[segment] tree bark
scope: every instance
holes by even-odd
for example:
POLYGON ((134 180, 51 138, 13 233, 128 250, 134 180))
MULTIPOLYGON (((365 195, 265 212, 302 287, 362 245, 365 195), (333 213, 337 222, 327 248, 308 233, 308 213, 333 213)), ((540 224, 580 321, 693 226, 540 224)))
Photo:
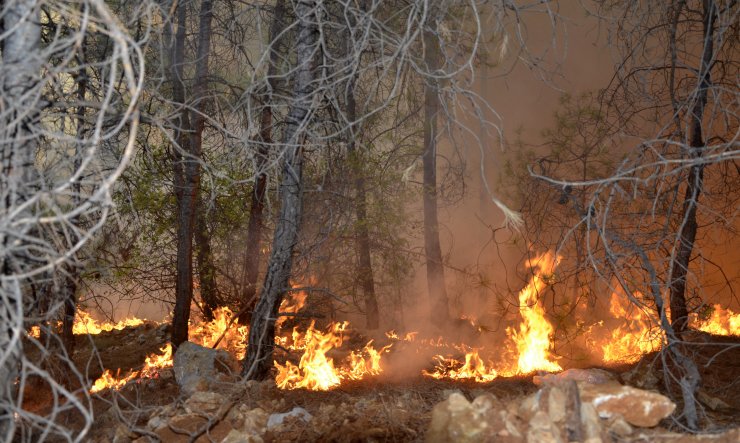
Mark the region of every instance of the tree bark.
MULTIPOLYGON (((437 80, 430 76, 426 81, 425 87, 424 118, 423 184, 424 228, 427 279, 431 308, 431 319, 434 324, 443 325, 449 321, 449 312, 439 234, 437 204, 436 163, 437 147, 437 120, 440 106, 437 80)), ((440 67, 440 49, 436 29, 425 29, 423 37, 424 45, 424 58, 428 72, 435 73, 440 67)))
POLYGON ((316 49, 317 36, 315 11, 316 6, 314 1, 300 1, 295 4, 295 10, 298 22, 295 52, 298 65, 295 72, 293 99, 287 118, 283 142, 284 150, 284 160, 282 178, 280 186, 281 204, 279 219, 276 226, 270 260, 261 295, 252 317, 248 341, 247 354, 243 368, 243 375, 248 379, 263 379, 267 377, 272 366, 272 354, 274 343, 275 322, 279 307, 285 292, 288 287, 294 247, 297 241, 302 211, 302 167, 303 159, 301 126, 305 125, 314 97, 313 92, 316 86, 314 80, 313 54, 316 49))
POLYGON ((174 348, 188 339, 188 324, 193 291, 193 245, 194 229, 200 183, 200 162, 202 158, 202 134, 205 125, 204 110, 205 92, 207 88, 208 63, 210 48, 212 12, 212 0, 202 0, 201 5, 197 52, 196 69, 193 91, 193 102, 189 107, 185 106, 185 90, 184 73, 187 14, 186 4, 178 1, 177 10, 177 18, 178 22, 173 51, 172 63, 170 67, 173 84, 173 100, 182 106, 175 131, 179 149, 175 148, 175 158, 173 164, 175 180, 175 193, 178 203, 176 299, 173 317, 171 342, 174 348))
POLYGON ((200 197, 198 199, 195 224, 196 261, 197 269, 200 285, 200 292, 204 317, 206 321, 212 321, 214 318, 214 312, 220 305, 219 299, 217 294, 216 269, 213 262, 209 231, 206 223, 207 215, 204 203, 200 197))
POLYGON ((246 325, 251 319, 251 314, 256 303, 257 281, 258 281, 263 230, 264 202, 268 178, 266 168, 269 149, 273 139, 272 135, 273 117, 271 105, 272 92, 278 87, 277 74, 280 53, 278 37, 284 28, 285 12, 285 0, 277 0, 274 7, 272 23, 270 29, 270 55, 267 76, 268 90, 263 99, 263 107, 261 112, 259 137, 256 161, 256 176, 250 202, 250 217, 247 230, 247 245, 245 253, 244 278, 242 300, 243 304, 240 322, 246 325))
MULTIPOLYGON (((702 187, 704 164, 696 162, 689 171, 683 205, 678 250, 671 266, 670 281, 670 296, 671 320, 675 333, 679 336, 686 328, 688 320, 688 312, 686 300, 687 272, 698 228, 697 217, 697 206, 702 187)), ((713 0, 703 0, 703 26, 704 42, 701 62, 698 72, 698 82, 696 96, 689 115, 689 157, 698 161, 702 158, 705 143, 703 138, 702 121, 707 99, 707 92, 711 84, 710 73, 712 61, 714 57, 714 23, 716 15, 716 6, 713 0)))
MULTIPOLYGON (((361 155, 358 151, 356 145, 355 128, 349 128, 348 152, 354 178, 353 183, 355 190, 355 205, 356 219, 355 238, 357 247, 358 261, 357 275, 361 285, 363 292, 367 328, 373 330, 379 328, 379 310, 374 285, 374 275, 372 266, 370 240, 367 216, 367 198, 361 162, 361 155)), ((356 105, 353 79, 349 88, 347 100, 347 119, 352 124, 356 119, 356 105)))
MULTIPOLYGON (((38 4, 35 0, 18 0, 4 6, 3 29, 10 33, 3 40, 2 64, 3 74, 2 97, 4 118, 0 127, 0 212, 0 223, 3 227, 0 231, 0 296, 3 300, 0 304, 0 439, 12 442, 15 431, 14 409, 18 400, 14 383, 16 379, 23 350, 20 338, 23 328, 23 297, 27 284, 12 276, 17 273, 24 271, 27 254, 24 228, 7 229, 12 211, 30 195, 30 189, 36 186, 35 158, 37 147, 36 137, 32 130, 38 116, 39 104, 32 90, 37 87, 42 60, 39 51, 40 33, 38 4)), ((31 215, 25 212, 11 216, 17 218, 31 215)))
MULTIPOLYGON (((206 110, 208 83, 210 50, 212 33, 213 5, 212 0, 202 0, 199 16, 199 30, 193 96, 194 102, 191 112, 191 119, 193 126, 193 130, 191 134, 191 145, 194 157, 199 160, 203 160, 202 147, 202 135, 205 128, 205 119, 204 114, 206 110)), ((207 210, 200 194, 200 171, 198 165, 197 170, 198 189, 196 189, 196 199, 194 227, 194 232, 197 251, 196 256, 200 286, 200 292, 203 305, 205 318, 209 321, 213 319, 213 310, 218 307, 217 291, 214 266, 210 244, 210 237, 206 221, 207 210)))

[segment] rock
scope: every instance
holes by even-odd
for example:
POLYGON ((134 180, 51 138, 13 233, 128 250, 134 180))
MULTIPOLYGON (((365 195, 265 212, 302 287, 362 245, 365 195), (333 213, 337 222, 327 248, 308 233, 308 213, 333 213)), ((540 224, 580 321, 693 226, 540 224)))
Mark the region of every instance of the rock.
POLYGON ((618 437, 626 437, 632 434, 633 430, 632 426, 624 420, 621 416, 616 416, 618 417, 613 418, 608 425, 608 431, 618 437))
POLYGON ((173 369, 175 378, 183 393, 187 394, 207 390, 212 387, 220 374, 238 374, 238 362, 227 351, 206 348, 190 342, 184 342, 178 348, 174 356, 173 369))
POLYGON ((593 405, 589 403, 582 403, 580 408, 581 422, 584 440, 593 443, 601 442, 602 440, 601 436, 602 432, 600 420, 597 412, 593 405))
POLYGON ((561 443, 564 441, 560 436, 558 431, 548 415, 548 414, 543 411, 537 411, 534 416, 530 419, 526 439, 527 443, 561 443))
POLYGON ((240 429, 245 433, 254 434, 264 434, 266 430, 269 416, 270 415, 261 408, 256 408, 248 410, 245 405, 240 405, 243 407, 241 417, 241 422, 238 427, 236 425, 235 428, 240 429))
POLYGON ((266 425, 267 429, 272 429, 283 424, 286 419, 293 418, 300 419, 307 423, 313 418, 310 413, 304 409, 300 407, 296 407, 290 411, 286 413, 281 413, 271 414, 268 419, 266 425))
POLYGON ((220 394, 213 392, 207 392, 199 391, 192 394, 191 397, 186 400, 184 404, 185 410, 189 413, 202 414, 206 414, 210 415, 216 413, 221 406, 225 401, 224 397, 220 394))
POLYGON ((654 371, 654 366, 645 361, 641 361, 631 369, 622 375, 621 378, 624 383, 644 389, 656 389, 660 381, 660 380, 654 371))
POLYGON ((566 397, 563 391, 557 387, 552 387, 549 391, 547 397, 547 412, 551 421, 554 422, 563 422, 566 417, 566 397))
POLYGON ((611 418, 617 415, 621 416, 631 425, 642 427, 653 427, 673 412, 676 406, 671 400, 661 394, 615 383, 609 383, 600 385, 582 384, 579 388, 582 402, 592 404, 601 418, 611 418))
POLYGON ((235 430, 231 430, 227 436, 220 443, 263 443, 264 440, 261 436, 235 430))
POLYGON ((437 404, 432 411, 432 419, 426 435, 426 442, 431 443, 453 442, 462 443, 485 441, 510 442, 522 442, 523 438, 519 426, 518 420, 515 415, 506 410, 502 403, 491 394, 485 394, 478 397, 471 403, 460 393, 452 393, 446 400, 437 404))
POLYGON ((195 432, 208 422, 205 418, 197 414, 189 413, 172 416, 169 420, 166 428, 172 427, 174 431, 189 433, 195 432))
POLYGON ((731 409, 731 406, 719 398, 716 397, 709 394, 705 391, 699 388, 696 393, 696 398, 702 403, 714 411, 726 409, 731 409))
POLYGON ((538 386, 549 384, 558 384, 568 380, 572 380, 578 382, 586 382, 592 384, 602 384, 616 381, 616 376, 610 372, 605 370, 594 368, 588 369, 569 369, 556 374, 548 374, 533 377, 533 383, 538 386))
POLYGON ((119 423, 115 430, 114 435, 112 439, 112 443, 129 443, 140 436, 131 430, 129 426, 123 423, 119 423))

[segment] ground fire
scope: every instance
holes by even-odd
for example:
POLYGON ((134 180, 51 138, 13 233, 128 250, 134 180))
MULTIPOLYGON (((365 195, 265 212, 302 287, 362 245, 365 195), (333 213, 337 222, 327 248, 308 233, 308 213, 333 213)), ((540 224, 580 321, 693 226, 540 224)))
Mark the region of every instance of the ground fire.
MULTIPOLYGON (((300 354, 296 364, 287 359, 282 363, 274 361, 275 381, 279 389, 329 390, 347 381, 355 381, 380 375, 384 369, 384 357, 403 347, 448 352, 434 354, 421 374, 434 379, 463 380, 486 383, 501 377, 510 377, 535 373, 556 373, 563 370, 553 350, 554 345, 553 328, 542 305, 541 296, 557 269, 558 258, 553 253, 547 252, 529 259, 527 266, 531 273, 528 284, 519 292, 519 326, 506 328, 506 340, 494 349, 490 347, 472 347, 468 344, 455 342, 442 337, 420 337, 416 330, 400 335, 394 331, 385 332, 386 345, 375 344, 373 340, 356 349, 345 349, 345 335, 353 329, 349 322, 332 322, 320 329, 313 320, 305 329, 295 325, 291 330, 283 330, 284 320, 277 322, 276 346, 294 354, 300 354)), ((635 307, 621 291, 614 291, 609 300, 610 322, 621 325, 608 329, 601 320, 588 328, 593 334, 602 328, 601 339, 590 344, 604 364, 632 363, 647 353, 661 349, 663 339, 654 317, 635 307)), ((216 310, 212 322, 198 321, 190 325, 190 341, 205 347, 215 347, 229 352, 237 359, 244 358, 248 327, 239 323, 230 309, 224 307, 216 310)), ((172 366, 172 347, 168 344, 158 352, 148 356, 142 368, 121 374, 106 370, 92 385, 89 392, 97 393, 107 389, 120 389, 128 384, 158 377, 158 371, 172 366)), ((692 316, 692 328, 718 335, 740 335, 740 315, 716 305, 712 307, 711 314, 704 317, 692 316)), ((80 310, 74 330, 76 334, 98 334, 102 331, 119 330, 144 324, 143 320, 131 318, 115 323, 96 321, 88 314, 80 310)), ((279 312, 296 315, 306 306, 307 293, 295 290, 283 302, 279 312)))

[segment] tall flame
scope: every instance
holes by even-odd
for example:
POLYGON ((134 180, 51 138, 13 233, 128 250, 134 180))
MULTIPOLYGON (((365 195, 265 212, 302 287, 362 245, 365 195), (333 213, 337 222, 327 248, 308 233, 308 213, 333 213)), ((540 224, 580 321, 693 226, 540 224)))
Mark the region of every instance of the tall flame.
POLYGON ((513 328, 507 329, 507 333, 514 341, 519 354, 517 368, 518 373, 525 374, 540 370, 551 372, 561 371, 562 367, 553 360, 550 351, 552 341, 553 327, 545 317, 544 310, 538 298, 547 285, 547 282, 561 258, 550 252, 546 252, 528 261, 527 265, 531 269, 538 268, 538 272, 534 273, 528 285, 519 292, 520 311, 523 320, 520 324, 518 332, 513 328))

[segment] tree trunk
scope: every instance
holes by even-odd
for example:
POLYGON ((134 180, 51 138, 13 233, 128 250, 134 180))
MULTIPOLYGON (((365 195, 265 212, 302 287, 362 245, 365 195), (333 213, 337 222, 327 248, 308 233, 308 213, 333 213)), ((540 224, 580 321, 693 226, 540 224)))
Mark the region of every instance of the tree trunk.
MULTIPOLYGON (((379 310, 374 285, 374 275, 372 265, 369 233, 367 215, 367 198, 360 154, 357 150, 356 143, 356 128, 351 127, 349 131, 348 152, 354 178, 356 222, 355 237, 359 259, 357 273, 363 292, 365 305, 366 327, 371 330, 379 328, 379 310)), ((356 104, 354 92, 354 80, 348 90, 347 105, 347 117, 350 124, 356 120, 356 104)))
POLYGON ((195 224, 196 262, 200 285, 200 292, 204 317, 206 321, 212 321, 214 317, 213 313, 220 305, 219 299, 217 295, 216 276, 216 270, 213 262, 208 227, 206 223, 207 215, 204 203, 200 197, 198 199, 195 224))
MULTIPOLYGON (((205 117, 208 83, 210 48, 211 44, 213 9, 212 0, 203 0, 201 4, 199 30, 193 96, 194 102, 191 113, 193 128, 191 135, 191 146, 195 159, 203 160, 202 149, 202 136, 205 126, 205 117)), ((206 220, 207 210, 200 194, 200 172, 198 164, 197 171, 198 188, 196 192, 196 204, 194 225, 194 232, 197 251, 196 255, 200 285, 200 291, 204 309, 204 315, 207 321, 213 320, 213 312, 218 306, 216 282, 208 229, 206 220)))
MULTIPOLYGON (((24 271, 28 244, 22 226, 11 230, 6 228, 13 220, 9 219, 13 210, 29 196, 29 188, 36 186, 35 156, 37 148, 36 137, 32 129, 38 116, 38 101, 32 90, 38 85, 42 59, 38 47, 40 39, 39 10, 35 0, 18 0, 4 6, 3 28, 8 34, 4 37, 2 57, 3 81, 2 87, 3 105, 3 119, 0 125, 0 213, 0 224, 4 227, 0 232, 0 271, 3 277, 0 281, 0 381, 0 439, 12 442, 15 431, 14 409, 18 400, 15 385, 22 353, 22 343, 19 337, 23 330, 23 296, 27 283, 12 276, 24 271)), ((14 219, 32 215, 25 211, 20 214, 13 214, 14 219)))
MULTIPOLYGON (((436 167, 437 143, 437 121, 440 105, 437 84, 437 80, 430 76, 426 81, 425 87, 424 118, 423 184, 424 228, 427 278, 431 309, 431 319, 434 324, 443 325, 449 321, 449 312, 439 234, 437 206, 436 167)), ((426 29, 424 33, 424 59, 429 73, 435 73, 440 67, 440 51, 437 33, 433 30, 426 29)))
POLYGON ((297 39, 295 46, 297 65, 294 82, 293 100, 288 113, 283 145, 285 150, 282 180, 280 185, 281 205, 279 219, 276 226, 270 260, 261 295, 252 317, 248 341, 247 354, 243 368, 243 375, 248 379, 263 379, 267 377, 272 366, 272 353, 274 345, 275 321, 281 301, 288 286, 292 263, 293 250, 297 241, 302 210, 302 132, 298 129, 304 125, 314 98, 313 93, 315 88, 314 79, 313 54, 316 49, 317 35, 315 24, 315 2, 301 1, 295 4, 296 16, 298 20, 297 39))
POLYGON ((280 55, 278 38, 284 28, 285 10, 285 0, 277 0, 274 7, 273 18, 270 29, 270 56, 267 74, 267 80, 269 88, 263 99, 263 107, 261 112, 260 129, 256 162, 256 176, 250 202, 250 218, 247 230, 247 244, 245 255, 244 278, 242 300, 242 314, 239 319, 242 324, 248 323, 251 319, 251 314, 256 302, 256 293, 262 244, 264 208, 264 201, 267 183, 266 165, 270 146, 272 142, 272 135, 273 117, 271 105, 272 92, 277 88, 277 67, 280 55))
POLYGON ((173 315, 171 346, 176 347, 188 339, 188 324, 193 291, 193 238, 200 182, 200 162, 202 158, 202 134, 205 124, 203 113, 206 95, 211 33, 212 5, 211 0, 203 0, 201 4, 195 77, 194 81, 192 111, 185 106, 184 64, 185 60, 184 49, 186 39, 187 9, 185 3, 179 2, 177 6, 178 27, 175 38, 171 69, 172 73, 174 101, 182 106, 176 131, 179 150, 175 155, 174 168, 176 195, 178 204, 176 300, 173 315))
MULTIPOLYGON (((679 336, 685 330, 688 320, 688 312, 685 293, 686 288, 688 268, 696 236, 698 225, 696 216, 698 200, 702 190, 702 185, 704 165, 699 162, 690 168, 683 205, 678 250, 671 265, 670 280, 670 296, 671 320, 675 333, 679 336)), ((714 57, 714 23, 716 15, 716 6, 713 0, 703 0, 703 26, 704 42, 701 63, 698 73, 698 81, 696 97, 689 115, 689 133, 690 159, 701 160, 705 144, 703 137, 702 124, 703 115, 707 100, 707 92, 710 86, 710 77, 711 63, 714 57)))

